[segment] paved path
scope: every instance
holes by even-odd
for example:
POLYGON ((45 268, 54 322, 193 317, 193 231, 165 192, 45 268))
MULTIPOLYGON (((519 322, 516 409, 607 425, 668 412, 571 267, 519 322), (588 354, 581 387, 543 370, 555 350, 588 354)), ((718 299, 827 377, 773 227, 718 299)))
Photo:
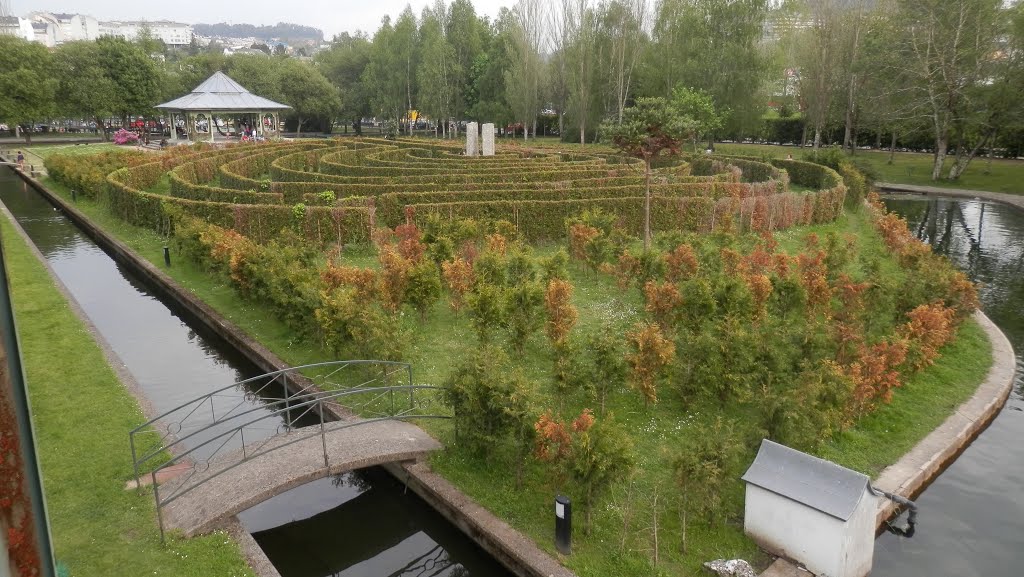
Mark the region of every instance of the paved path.
POLYGON ((328 465, 324 463, 324 451, 318 425, 296 429, 260 442, 246 445, 247 451, 273 449, 304 436, 302 440, 283 448, 242 461, 241 449, 216 458, 207 470, 190 475, 182 475, 160 485, 161 499, 166 499, 185 484, 194 486, 198 480, 202 483, 164 506, 162 510, 165 527, 180 530, 188 537, 209 532, 224 524, 234 515, 287 490, 317 479, 356 469, 393 462, 415 460, 443 447, 421 429, 410 423, 390 420, 364 423, 341 429, 329 429, 325 435, 328 465))
MULTIPOLYGON (((1019 195, 987 191, 949 188, 916 185, 876 182, 875 186, 883 192, 907 192, 921 194, 952 197, 971 198, 978 198, 1003 202, 1024 209, 1024 195, 1019 195)), ((1024 189, 1024 183, 1021 188, 1024 189)))

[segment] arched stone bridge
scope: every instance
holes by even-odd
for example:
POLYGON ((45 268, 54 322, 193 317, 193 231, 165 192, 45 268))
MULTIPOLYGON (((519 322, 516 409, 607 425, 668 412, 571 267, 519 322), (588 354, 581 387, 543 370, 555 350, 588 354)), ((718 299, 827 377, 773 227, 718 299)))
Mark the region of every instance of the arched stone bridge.
POLYGON ((162 506, 163 523, 166 528, 179 530, 189 537, 210 532, 234 515, 285 491, 314 480, 352 470, 392 462, 419 459, 430 452, 442 448, 440 444, 418 427, 410 423, 388 419, 384 420, 358 420, 339 422, 345 428, 328 428, 321 437, 318 424, 300 428, 267 439, 260 447, 246 448, 260 450, 259 456, 243 459, 240 448, 210 462, 209 467, 175 478, 160 485, 157 492, 173 496, 187 484, 193 487, 162 506), (275 450, 279 446, 287 446, 287 450, 275 450))
POLYGON ((438 387, 413 384, 410 364, 384 361, 339 361, 285 369, 229 385, 187 402, 138 427, 129 434, 137 484, 144 469, 152 481, 162 535, 165 528, 177 529, 189 536, 210 532, 238 513, 282 492, 316 479, 356 469, 393 462, 416 460, 442 445, 407 420, 451 417, 439 409, 438 387))

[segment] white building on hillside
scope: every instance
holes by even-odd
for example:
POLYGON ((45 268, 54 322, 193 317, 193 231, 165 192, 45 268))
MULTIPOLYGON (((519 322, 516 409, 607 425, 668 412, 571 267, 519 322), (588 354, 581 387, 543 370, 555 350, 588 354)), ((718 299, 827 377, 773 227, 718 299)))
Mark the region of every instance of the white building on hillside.
MULTIPOLYGON (((100 36, 100 25, 96 18, 88 15, 62 13, 34 12, 28 15, 34 25, 42 24, 48 28, 45 37, 52 38, 55 44, 80 40, 94 40, 100 36)), ((40 25, 36 26, 37 30, 41 29, 40 25)), ((41 36, 38 31, 36 37, 41 36)))
POLYGON ((190 44, 194 35, 192 25, 188 24, 168 21, 111 21, 100 23, 100 35, 105 35, 122 37, 128 40, 135 40, 143 29, 148 28, 154 38, 162 40, 167 46, 186 46, 190 44))
POLYGON ((0 35, 9 35, 14 36, 31 41, 35 39, 35 34, 30 20, 14 16, 0 16, 0 35))

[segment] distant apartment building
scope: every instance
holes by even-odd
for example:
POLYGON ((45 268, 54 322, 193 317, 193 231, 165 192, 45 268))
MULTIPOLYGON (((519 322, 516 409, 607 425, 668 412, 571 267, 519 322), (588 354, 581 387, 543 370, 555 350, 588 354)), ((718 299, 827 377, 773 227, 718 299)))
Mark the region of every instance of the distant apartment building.
MULTIPOLYGON (((32 12, 26 21, 31 34, 26 27, 18 36, 37 41, 49 47, 77 40, 94 40, 102 36, 113 36, 133 40, 137 38, 141 30, 148 28, 153 37, 162 40, 167 46, 185 46, 191 43, 193 36, 192 25, 168 21, 108 21, 102 22, 91 16, 86 15, 42 12, 32 12)), ((0 23, 0 31, 14 28, 12 23, 0 23)))
POLYGON ((0 35, 6 35, 15 36, 30 41, 35 39, 35 33, 31 21, 27 19, 14 16, 0 16, 0 35))
POLYGON ((66 42, 81 40, 92 40, 100 36, 100 25, 96 18, 87 15, 62 13, 35 12, 28 14, 35 31, 35 40, 51 47, 66 42))
POLYGON ((100 35, 118 36, 130 40, 135 40, 143 29, 148 28, 153 37, 162 40, 167 46, 186 46, 191 43, 194 35, 192 25, 188 24, 169 21, 113 21, 100 23, 100 35))

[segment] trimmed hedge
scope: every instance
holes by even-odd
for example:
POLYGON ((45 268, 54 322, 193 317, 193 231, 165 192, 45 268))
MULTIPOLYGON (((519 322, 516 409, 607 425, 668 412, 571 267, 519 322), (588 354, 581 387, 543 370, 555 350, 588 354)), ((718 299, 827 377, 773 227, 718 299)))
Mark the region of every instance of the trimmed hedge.
MULTIPOLYGON (((413 208, 418 220, 429 214, 511 221, 526 238, 535 240, 563 238, 565 220, 587 209, 600 208, 616 214, 624 228, 638 235, 642 224, 643 175, 637 160, 594 154, 569 154, 517 150, 486 158, 466 158, 457 146, 409 141, 354 139, 236 146, 213 150, 175 151, 148 162, 114 169, 106 178, 108 199, 113 211, 132 223, 170 232, 175 214, 191 215, 266 243, 286 227, 319 244, 368 240, 371 224, 393 227, 405 221, 407 207, 413 208)), ((746 230, 774 230, 800 224, 825 222, 838 216, 847 190, 839 173, 827 167, 803 161, 780 160, 769 163, 749 157, 684 156, 662 163, 652 183, 654 230, 712 231, 728 225, 746 230), (788 192, 788 180, 817 191, 804 194, 788 192)), ((54 164, 62 179, 80 178, 81 168, 61 172, 62 160, 54 164)))

